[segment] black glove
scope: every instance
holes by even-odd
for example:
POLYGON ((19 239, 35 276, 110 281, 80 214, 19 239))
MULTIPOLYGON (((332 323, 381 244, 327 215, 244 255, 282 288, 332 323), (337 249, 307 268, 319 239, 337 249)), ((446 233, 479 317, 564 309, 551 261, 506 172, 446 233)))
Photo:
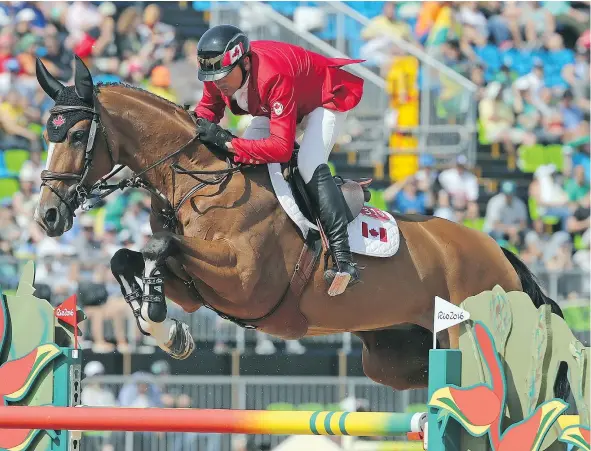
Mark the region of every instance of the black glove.
POLYGON ((215 146, 224 150, 228 150, 225 144, 235 138, 231 133, 218 125, 204 118, 198 118, 196 131, 199 136, 199 140, 203 143, 215 146))

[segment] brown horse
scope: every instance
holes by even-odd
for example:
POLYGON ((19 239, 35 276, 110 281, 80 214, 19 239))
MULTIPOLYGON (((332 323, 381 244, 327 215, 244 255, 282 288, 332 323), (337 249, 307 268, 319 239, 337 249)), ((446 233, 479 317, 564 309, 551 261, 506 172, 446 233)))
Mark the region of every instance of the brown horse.
MULTIPOLYGON (((195 345, 186 325, 167 318, 162 286, 167 297, 191 313, 204 305, 240 324, 287 339, 352 331, 363 340, 363 368, 368 377, 399 390, 427 386, 428 354, 432 336, 435 295, 457 304, 498 284, 507 291, 524 290, 537 306, 549 302, 558 314, 558 305, 544 296, 527 268, 512 254, 502 250, 489 236, 446 220, 416 215, 396 215, 400 233, 399 251, 392 258, 357 257, 363 268, 363 281, 336 298, 327 295, 317 242, 306 241, 278 203, 265 167, 235 165, 228 156, 207 148, 196 140, 194 118, 182 108, 148 92, 121 84, 93 85, 91 75, 80 59, 76 61, 75 87, 63 87, 38 61, 37 78, 46 93, 57 102, 48 123, 49 137, 61 131, 64 139, 50 144, 50 155, 35 219, 50 236, 59 236, 71 228, 75 209, 95 193, 105 194, 126 186, 142 186, 152 193, 151 226, 154 234, 141 253, 121 249, 112 259, 112 270, 136 316, 141 331, 152 334, 163 348, 176 358, 185 358, 195 345), (128 166, 136 176, 114 186, 101 179, 117 165, 128 166), (145 281, 141 288, 136 277, 145 281)), ((441 347, 457 347, 457 331, 453 328, 438 336, 441 347)))

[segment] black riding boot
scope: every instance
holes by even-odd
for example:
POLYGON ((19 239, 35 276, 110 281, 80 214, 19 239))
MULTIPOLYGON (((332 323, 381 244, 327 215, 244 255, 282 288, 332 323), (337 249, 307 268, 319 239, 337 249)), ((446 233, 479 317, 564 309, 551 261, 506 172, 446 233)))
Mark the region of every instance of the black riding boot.
POLYGON ((348 222, 348 208, 343 197, 330 172, 328 165, 322 164, 316 169, 310 182, 306 184, 307 191, 318 210, 320 221, 327 235, 333 258, 333 267, 327 270, 324 275, 326 282, 331 285, 328 293, 332 296, 341 294, 347 287, 359 282, 359 273, 353 261, 349 245, 347 228, 348 222))

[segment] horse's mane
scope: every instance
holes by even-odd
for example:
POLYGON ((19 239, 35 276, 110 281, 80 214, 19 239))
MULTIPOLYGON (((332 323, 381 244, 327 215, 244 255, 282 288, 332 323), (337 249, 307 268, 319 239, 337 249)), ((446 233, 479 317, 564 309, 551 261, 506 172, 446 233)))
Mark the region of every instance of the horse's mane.
MULTIPOLYGON (((179 110, 183 112, 188 112, 185 108, 167 99, 137 86, 133 85, 123 82, 100 82, 94 85, 94 90, 96 95, 100 94, 100 88, 105 87, 119 87, 128 89, 142 93, 146 95, 150 98, 156 100, 160 101, 174 107, 179 110)), ((190 115, 188 113, 186 118, 190 119, 190 115)))
MULTIPOLYGON (((149 98, 163 103, 173 107, 178 111, 186 114, 180 116, 186 118, 190 123, 194 123, 194 119, 192 116, 192 112, 177 104, 171 101, 139 87, 123 82, 98 82, 94 87, 94 91, 97 96, 100 92, 100 88, 105 87, 119 87, 129 89, 144 94, 149 98)), ((208 148, 214 155, 222 160, 226 159, 231 155, 226 151, 219 149, 208 148)))

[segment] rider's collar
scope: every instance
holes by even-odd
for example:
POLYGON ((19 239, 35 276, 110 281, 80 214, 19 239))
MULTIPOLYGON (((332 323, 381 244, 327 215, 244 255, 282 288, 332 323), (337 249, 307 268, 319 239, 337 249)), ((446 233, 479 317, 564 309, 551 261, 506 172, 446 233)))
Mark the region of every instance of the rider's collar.
POLYGON ((242 85, 232 96, 235 99, 239 98, 242 95, 247 91, 248 87, 250 74, 247 74, 247 75, 242 85))

